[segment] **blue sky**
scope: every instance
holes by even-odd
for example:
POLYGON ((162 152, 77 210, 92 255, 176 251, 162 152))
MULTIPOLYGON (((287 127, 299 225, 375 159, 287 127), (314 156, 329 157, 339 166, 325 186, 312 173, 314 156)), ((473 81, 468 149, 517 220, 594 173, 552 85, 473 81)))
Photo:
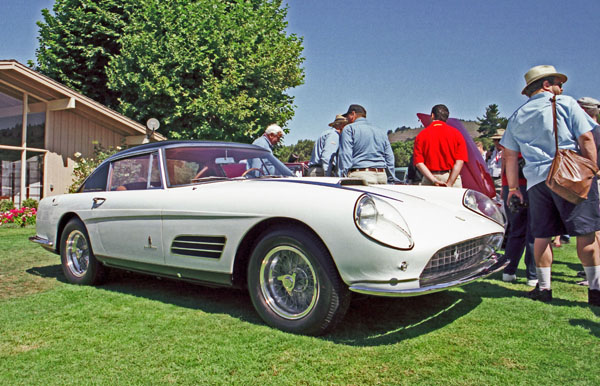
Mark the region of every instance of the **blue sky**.
MULTIPOLYGON (((498 103, 501 115, 508 116, 526 99, 520 93, 524 85, 523 73, 536 64, 551 64, 569 77, 563 92, 574 97, 591 96, 600 99, 600 1, 504 0, 499 1, 471 0, 454 1, 430 0, 408 1, 396 0, 289 0, 288 31, 303 37, 306 76, 305 84, 290 91, 295 96, 296 114, 287 125, 291 132, 285 137, 285 144, 294 144, 300 139, 316 139, 338 113, 344 113, 350 103, 359 103, 366 108, 369 120, 385 131, 404 125, 414 127, 418 125, 416 112, 429 112, 434 104, 445 103, 453 117, 473 120, 483 115, 487 106, 492 103, 498 103)), ((2 0, 2 10, 0 14, 0 59, 18 59, 22 64, 35 57, 37 30, 35 21, 41 19, 41 8, 52 8, 53 0, 2 0)))

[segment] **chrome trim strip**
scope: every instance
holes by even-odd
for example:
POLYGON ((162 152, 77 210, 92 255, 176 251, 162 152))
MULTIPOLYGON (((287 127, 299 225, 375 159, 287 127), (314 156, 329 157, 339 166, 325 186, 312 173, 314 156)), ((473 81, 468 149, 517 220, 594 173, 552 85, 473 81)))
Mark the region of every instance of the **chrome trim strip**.
POLYGON ((475 274, 461 279, 439 284, 418 288, 391 290, 369 287, 361 285, 354 285, 349 287, 350 291, 369 295, 389 297, 406 297, 422 295, 437 292, 464 285, 476 280, 484 278, 503 269, 508 264, 509 260, 505 255, 494 254, 489 260, 491 264, 490 266, 481 270, 475 274))

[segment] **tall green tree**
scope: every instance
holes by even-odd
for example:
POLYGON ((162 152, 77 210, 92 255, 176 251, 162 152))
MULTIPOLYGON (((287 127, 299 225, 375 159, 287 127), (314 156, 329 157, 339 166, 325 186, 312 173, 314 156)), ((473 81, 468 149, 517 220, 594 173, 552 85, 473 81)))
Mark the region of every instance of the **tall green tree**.
POLYGON ((506 126, 508 119, 499 115, 498 105, 494 104, 490 104, 486 109, 485 115, 481 118, 477 117, 477 122, 480 126, 478 130, 482 137, 489 137, 496 134, 497 130, 502 128, 506 128, 506 126))
POLYGON ((120 40, 124 28, 129 22, 129 14, 138 1, 132 0, 55 0, 52 13, 47 9, 42 9, 43 21, 39 21, 39 46, 36 52, 37 65, 36 69, 42 73, 93 99, 114 109, 118 106, 119 90, 108 90, 107 85, 106 65, 115 57, 119 55, 121 47, 120 40))
POLYGON ((261 134, 267 125, 276 123, 282 126, 293 117, 293 98, 286 91, 303 83, 304 77, 301 39, 293 34, 288 36, 285 31, 287 8, 281 7, 281 0, 204 0, 200 1, 178 0, 146 0, 123 36, 121 54, 109 64, 109 87, 122 94, 120 111, 140 122, 154 116, 163 123, 170 138, 192 138, 249 142, 261 134))
POLYGON ((260 134, 268 124, 275 123, 284 126, 294 115, 293 97, 285 92, 303 83, 304 76, 301 38, 285 33, 287 9, 280 0, 57 0, 53 9, 55 15, 43 10, 45 22, 40 24, 40 47, 36 53, 40 71, 140 122, 156 116, 161 122, 161 132, 170 138, 228 140, 250 142, 260 134))

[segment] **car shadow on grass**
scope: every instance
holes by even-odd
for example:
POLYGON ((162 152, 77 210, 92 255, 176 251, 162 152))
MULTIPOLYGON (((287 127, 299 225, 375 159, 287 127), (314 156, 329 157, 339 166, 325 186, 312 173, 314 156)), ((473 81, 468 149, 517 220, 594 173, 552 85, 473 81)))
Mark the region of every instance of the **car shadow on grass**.
MULTIPOLYGON (((469 284, 460 289, 440 292, 423 296, 403 298, 385 298, 364 296, 355 294, 345 317, 330 333, 319 338, 338 344, 357 346, 375 346, 393 344, 433 332, 468 314, 480 304, 483 298, 499 298, 519 296, 524 292, 504 287, 487 280, 469 284)), ((112 270, 110 276, 105 284, 98 286, 99 289, 153 300, 186 308, 214 314, 226 314, 241 321, 257 325, 265 325, 254 309, 247 291, 228 288, 213 288, 180 281, 165 279, 129 272, 112 270)), ((27 270, 30 274, 67 283, 59 264, 40 267, 34 267, 27 270)), ((597 335, 600 327, 591 322, 583 320, 584 327, 597 335)), ((573 305, 578 302, 556 299, 556 305, 573 305)))

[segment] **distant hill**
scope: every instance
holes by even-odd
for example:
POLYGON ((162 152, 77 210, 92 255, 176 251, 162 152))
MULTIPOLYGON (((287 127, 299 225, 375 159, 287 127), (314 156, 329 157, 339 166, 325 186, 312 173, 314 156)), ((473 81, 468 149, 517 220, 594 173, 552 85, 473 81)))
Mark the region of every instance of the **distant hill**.
MULTIPOLYGON (((400 141, 404 141, 413 139, 425 128, 421 126, 417 128, 402 128, 396 132, 388 134, 389 141, 392 143, 400 141)), ((478 132, 479 124, 474 121, 468 121, 460 120, 472 138, 478 137, 480 133, 478 132)))

